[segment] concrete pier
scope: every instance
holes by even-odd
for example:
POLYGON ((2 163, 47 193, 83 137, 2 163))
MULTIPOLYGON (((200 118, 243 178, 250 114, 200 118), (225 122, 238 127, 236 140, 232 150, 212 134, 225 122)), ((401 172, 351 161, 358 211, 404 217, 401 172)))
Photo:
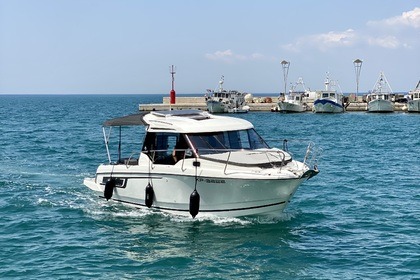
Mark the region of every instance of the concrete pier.
MULTIPOLYGON (((203 110, 207 109, 205 100, 204 96, 202 97, 176 97, 176 104, 170 104, 170 100, 169 97, 163 97, 163 102, 154 104, 139 104, 139 111, 148 111, 171 110, 169 109, 177 110, 196 109, 203 110)), ((278 101, 278 97, 269 97, 273 101, 270 103, 263 103, 264 97, 262 97, 260 103, 259 101, 251 103, 247 103, 248 106, 250 106, 250 111, 265 111, 269 112, 271 109, 275 108, 278 101)), ((346 109, 346 111, 350 111, 359 112, 366 111, 367 103, 362 101, 362 98, 359 96, 358 100, 350 103, 346 109)), ((395 111, 404 111, 406 104, 402 103, 394 103, 395 111)), ((308 112, 312 112, 313 102, 307 102, 310 109, 308 112)))
POLYGON ((207 109, 205 99, 204 97, 177 97, 176 100, 176 104, 170 104, 170 100, 169 97, 163 97, 163 101, 162 103, 152 104, 140 104, 139 106, 139 110, 142 111, 154 111, 174 109, 174 110, 193 109, 205 110, 207 109))

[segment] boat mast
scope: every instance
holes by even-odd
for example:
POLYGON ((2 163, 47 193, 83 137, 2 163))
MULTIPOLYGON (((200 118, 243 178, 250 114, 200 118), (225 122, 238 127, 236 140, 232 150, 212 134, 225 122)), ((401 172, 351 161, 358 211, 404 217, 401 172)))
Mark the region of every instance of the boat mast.
POLYGON ((372 91, 373 93, 382 94, 393 94, 393 91, 388 82, 385 76, 383 70, 382 72, 381 70, 380 75, 372 91))
POLYGON ((295 84, 300 85, 301 85, 303 89, 304 92, 308 91, 307 90, 304 82, 302 77, 299 77, 297 83, 295 84))
POLYGON ((329 72, 326 73, 326 78, 324 82, 325 86, 325 91, 329 91, 330 80, 329 77, 329 72))
POLYGON ((219 92, 220 94, 223 90, 224 76, 222 75, 220 80, 219 83, 219 92))

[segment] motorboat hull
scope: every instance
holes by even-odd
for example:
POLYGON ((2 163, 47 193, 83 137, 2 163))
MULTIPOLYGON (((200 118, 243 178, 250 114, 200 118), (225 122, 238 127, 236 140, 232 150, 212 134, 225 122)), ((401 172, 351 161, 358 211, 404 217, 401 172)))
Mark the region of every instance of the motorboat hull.
POLYGON ((293 113, 297 113, 306 111, 306 107, 304 105, 300 104, 293 103, 284 101, 280 101, 279 103, 278 101, 278 110, 281 112, 289 113, 287 112, 293 113))
POLYGON ((250 110, 249 106, 245 105, 246 106, 235 107, 231 108, 228 103, 224 102, 223 100, 221 101, 211 100, 207 100, 207 110, 211 113, 246 113, 250 110))
POLYGON ((207 103, 207 110, 211 113, 226 113, 225 104, 219 101, 212 100, 208 100, 207 103))
POLYGON ((367 106, 367 111, 370 112, 394 112, 394 108, 393 103, 389 100, 377 99, 369 102, 367 106))
POLYGON ((240 107, 242 108, 238 108, 228 109, 228 113, 237 113, 242 114, 240 113, 245 113, 249 112, 250 108, 249 106, 245 105, 245 106, 240 107))
POLYGON ((408 101, 407 106, 407 111, 409 112, 420 113, 420 99, 415 99, 417 100, 412 100, 408 101))
POLYGON ((317 113, 343 113, 344 111, 344 107, 340 104, 331 100, 327 99, 316 99, 314 103, 314 112, 317 113))
MULTIPOLYGON (((228 176, 226 175, 218 177, 208 176, 200 176, 196 178, 191 172, 185 171, 184 175, 165 173, 150 173, 141 171, 140 166, 127 166, 123 165, 117 166, 103 165, 99 167, 95 178, 86 178, 83 183, 92 190, 100 197, 104 198, 105 185, 111 176, 122 182, 120 186, 114 188, 111 200, 140 208, 146 208, 145 198, 146 194, 145 189, 148 184, 152 185, 154 192, 153 209, 180 215, 189 215, 190 195, 196 189, 200 196, 199 215, 214 215, 224 217, 235 217, 272 214, 280 214, 288 204, 301 183, 306 180, 305 176, 300 176, 292 175, 287 178, 280 174, 274 175, 269 174, 261 175, 244 174, 233 172, 228 176)), ((156 167, 163 171, 165 168, 156 167)), ((295 165, 299 163, 290 163, 295 165)))

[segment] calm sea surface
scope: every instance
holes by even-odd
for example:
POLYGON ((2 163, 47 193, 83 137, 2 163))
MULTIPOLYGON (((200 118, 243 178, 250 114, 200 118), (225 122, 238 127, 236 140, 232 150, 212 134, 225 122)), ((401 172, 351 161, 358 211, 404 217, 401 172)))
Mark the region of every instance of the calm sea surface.
POLYGON ((107 160, 100 124, 106 119, 136 112, 139 103, 161 102, 163 95, 136 95, 12 96, 2 95, 0 101, 0 279, 420 279, 420 115, 403 113, 382 114, 350 113, 331 115, 320 115, 311 113, 287 114, 254 112, 237 116, 250 120, 264 138, 270 139, 270 144, 281 147, 281 139, 289 139, 289 149, 301 160, 305 144, 311 141, 324 149, 319 165, 320 174, 303 184, 284 213, 275 218, 235 219, 208 218, 196 220, 130 208, 100 200, 82 184, 83 178, 93 176, 98 165, 107 160))

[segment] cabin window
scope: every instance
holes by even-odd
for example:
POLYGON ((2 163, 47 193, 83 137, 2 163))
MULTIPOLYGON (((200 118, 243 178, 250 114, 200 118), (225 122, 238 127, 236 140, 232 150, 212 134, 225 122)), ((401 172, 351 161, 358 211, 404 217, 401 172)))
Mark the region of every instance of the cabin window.
POLYGON ((328 93, 323 93, 322 96, 324 98, 328 98, 328 93))
POLYGON ((178 133, 163 133, 148 133, 144 142, 143 150, 155 164, 174 164, 178 161, 184 158, 184 154, 191 156, 191 153, 186 152, 189 147, 188 143, 183 135, 178 133))
POLYGON ((243 130, 224 132, 199 133, 189 134, 187 135, 190 140, 192 144, 199 154, 207 154, 218 153, 233 150, 247 149, 251 149, 270 148, 265 142, 258 134, 254 129, 249 129, 247 130, 243 130))
POLYGON ((334 98, 335 97, 335 93, 330 93, 330 97, 334 98))
POLYGON ((266 149, 270 148, 268 145, 254 129, 250 129, 246 131, 248 131, 249 143, 249 149, 266 149))

